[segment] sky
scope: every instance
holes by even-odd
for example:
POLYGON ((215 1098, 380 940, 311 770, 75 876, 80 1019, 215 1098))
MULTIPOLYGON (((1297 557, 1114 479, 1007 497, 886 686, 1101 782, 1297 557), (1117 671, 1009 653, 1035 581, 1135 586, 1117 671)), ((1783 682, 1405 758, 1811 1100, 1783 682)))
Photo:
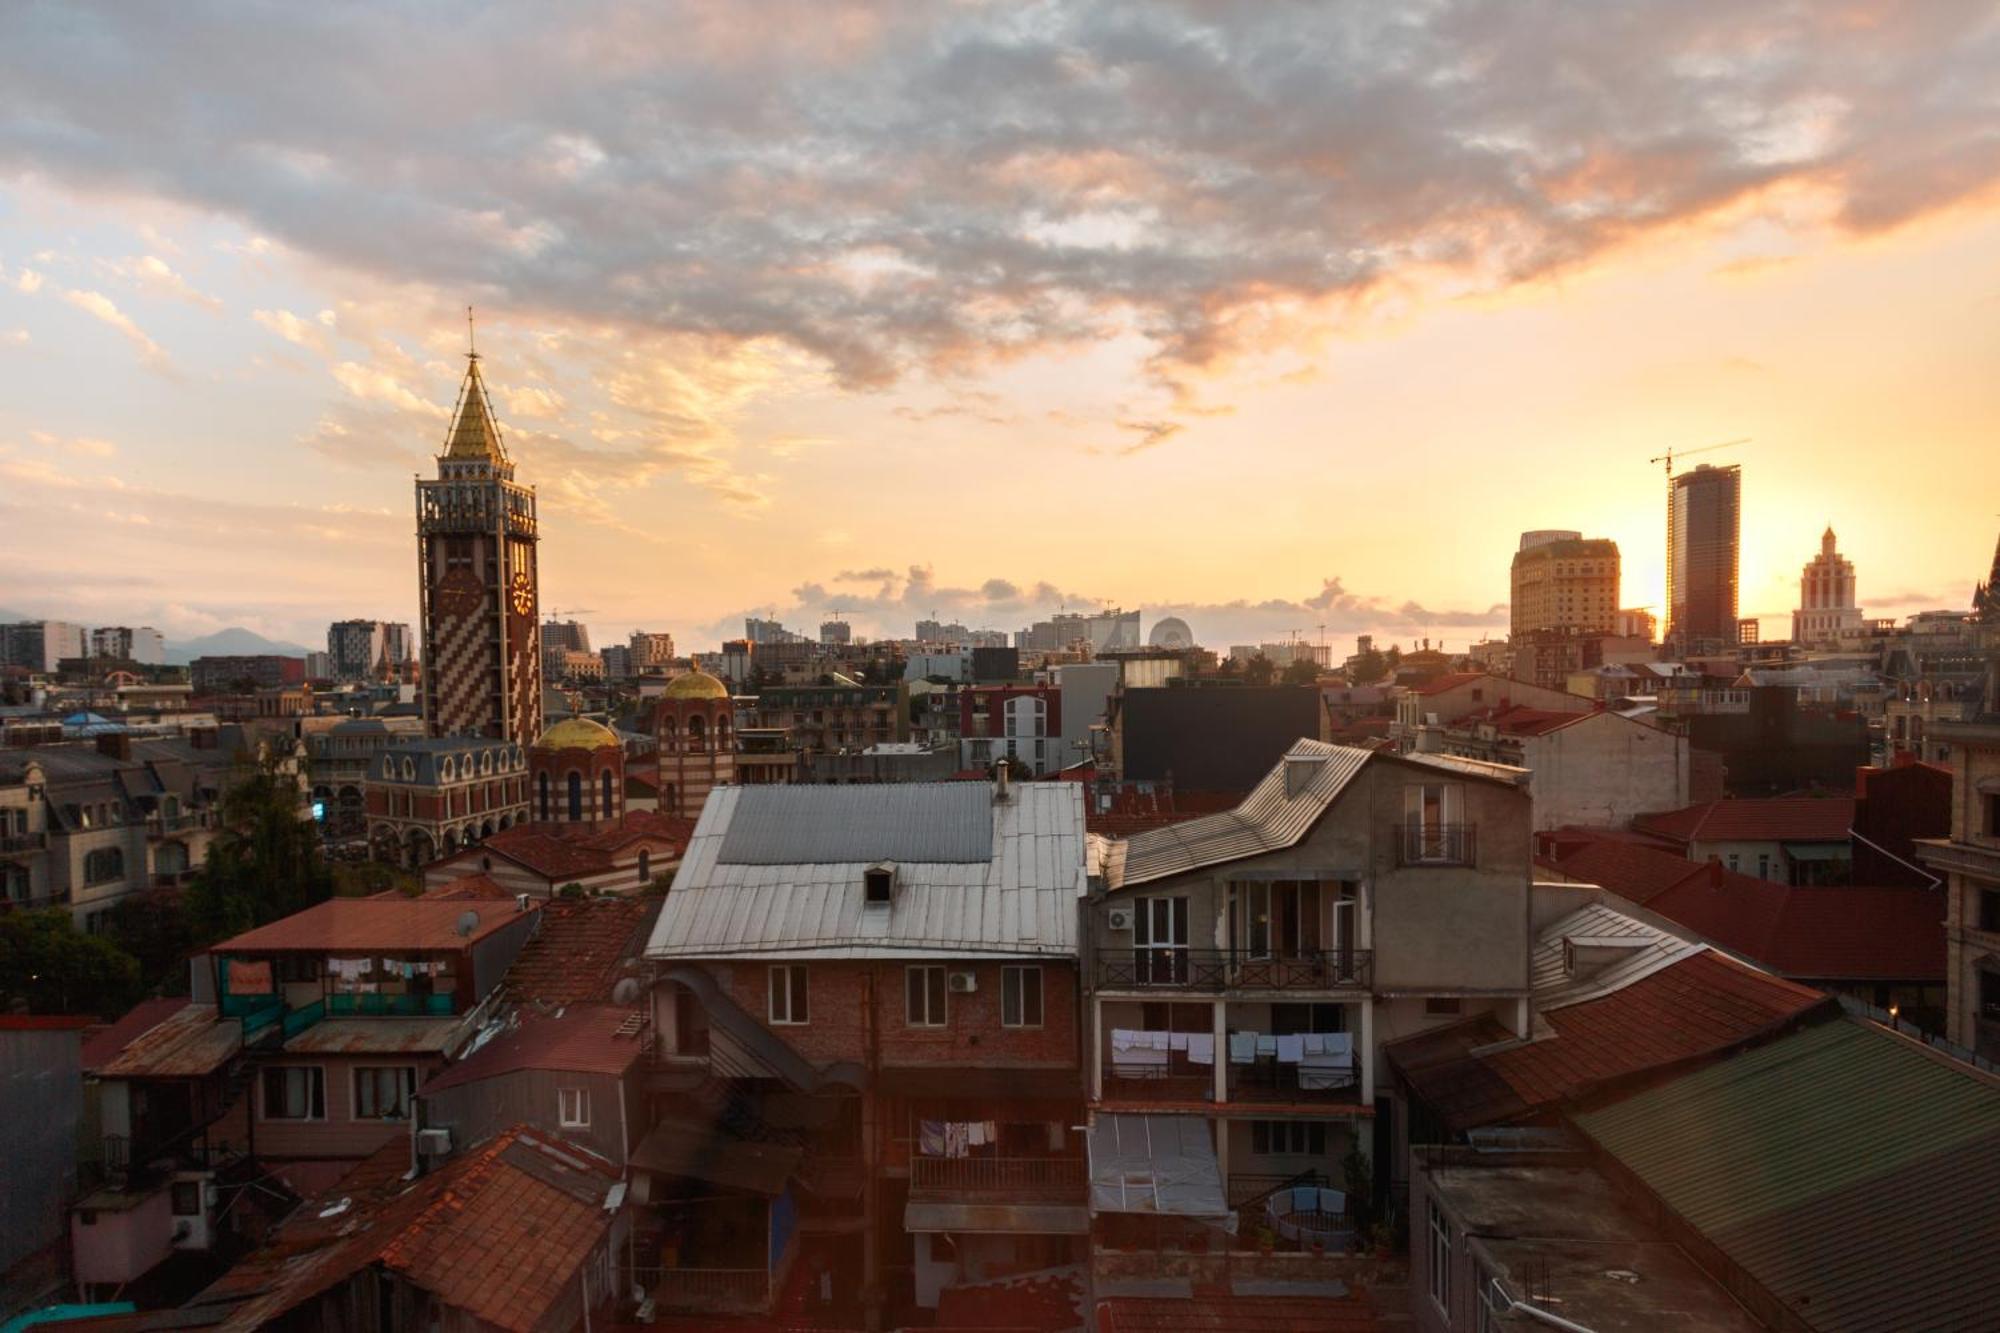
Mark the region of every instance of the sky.
POLYGON ((1693 459, 1743 467, 1742 610, 1780 637, 1823 527, 1835 526, 1871 616, 1968 605, 2000 526, 2000 13, 1989 3, 1661 3, 1123 4, 178 4, 11 5, 0 18, 0 607, 92 623, 154 624, 179 639, 234 625, 312 645, 334 618, 415 619, 413 476, 432 472, 464 365, 467 305, 509 449, 542 510, 542 604, 611 641, 642 627, 706 649, 755 612, 807 628, 838 609, 864 634, 907 635, 919 615, 1014 630, 1054 610, 1120 605, 1184 617, 1208 645, 1300 637, 1464 644, 1505 631, 1508 564, 1522 530, 1570 527, 1621 545, 1624 605, 1657 607, 1665 565, 1662 452, 1747 440, 1693 459))

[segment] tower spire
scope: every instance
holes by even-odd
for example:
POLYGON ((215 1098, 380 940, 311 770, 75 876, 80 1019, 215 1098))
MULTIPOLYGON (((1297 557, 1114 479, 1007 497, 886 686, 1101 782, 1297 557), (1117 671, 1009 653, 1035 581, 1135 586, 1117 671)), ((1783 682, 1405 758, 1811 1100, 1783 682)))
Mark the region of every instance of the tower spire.
POLYGON ((467 305, 468 343, 467 368, 442 456, 454 459, 489 459, 501 465, 507 462, 506 452, 479 366, 480 360, 476 347, 473 306, 467 305))
POLYGON ((472 306, 468 304, 467 308, 468 342, 468 360, 478 360, 474 324, 474 311, 472 306))

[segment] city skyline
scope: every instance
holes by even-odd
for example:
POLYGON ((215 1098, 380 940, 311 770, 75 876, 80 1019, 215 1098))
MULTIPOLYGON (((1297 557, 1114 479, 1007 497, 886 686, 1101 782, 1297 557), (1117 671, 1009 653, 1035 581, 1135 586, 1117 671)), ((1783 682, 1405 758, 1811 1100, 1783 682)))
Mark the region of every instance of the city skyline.
POLYGON ((1973 6, 1883 16, 1636 9, 1615 25, 1553 16, 1574 57, 1601 78, 1634 81, 1630 122, 1583 134, 1590 94, 1560 81, 1538 107, 1549 58, 1475 18, 1391 26, 1143 10, 1111 20, 973 9, 893 28, 858 8, 815 38, 758 37, 715 12, 677 29, 569 19, 536 91, 485 89, 478 62, 535 44, 530 20, 498 15, 449 45, 427 18, 382 19, 338 32, 342 59, 385 103, 348 121, 316 68, 281 93, 254 57, 323 35, 301 17, 235 34, 222 16, 41 16, 0 57, 0 505, 14 537, 6 609, 97 624, 156 624, 178 639, 233 625, 309 644, 336 618, 417 619, 405 474, 431 471, 462 366, 464 304, 475 304, 501 428, 544 513, 543 603, 614 637, 642 625, 703 645, 754 612, 808 627, 837 607, 867 635, 903 635, 924 614, 1014 631, 1055 609, 1120 605, 1187 619, 1210 644, 1318 635, 1463 643, 1505 631, 1508 563, 1521 530, 1570 527, 1619 543, 1626 605, 1663 607, 1665 508, 1654 454, 1740 437, 1744 487, 1742 612, 1782 635, 1822 529, 1839 529, 1871 617, 1964 606, 1991 553, 1993 517, 1963 486, 1991 450, 2000 230, 1970 93, 1997 37, 1973 6), (1245 117, 1276 87, 1324 150, 1202 137, 1199 112, 1245 117), (1293 84, 1310 61, 1351 69, 1399 49, 1431 71, 1484 64, 1474 92, 1412 75, 1331 90, 1293 84), (262 130, 215 171, 174 73, 207 53, 200 85, 230 119, 262 130), (395 85, 401 48, 456 51, 420 88, 395 85), (124 98, 149 97, 188 142, 154 142, 124 98), (638 109, 681 117, 698 143, 635 134, 638 109), (1343 125, 1394 124, 1395 165, 1343 125), (1171 184, 1193 171, 1259 184, 1235 194, 1171 184), (1187 62, 1202 63, 1201 106, 1167 85, 1187 62), (936 198, 891 188, 899 170, 926 171, 936 198), (879 83, 877 115, 830 103, 879 83), (696 79, 703 61, 759 93, 696 79), (219 71, 211 51, 240 41, 245 58, 219 71), (1130 117, 1148 108, 1167 120, 1135 138, 1130 117), (1119 540, 1082 539, 1107 514, 1119 540), (1411 543, 1412 518, 1446 535, 1411 543))

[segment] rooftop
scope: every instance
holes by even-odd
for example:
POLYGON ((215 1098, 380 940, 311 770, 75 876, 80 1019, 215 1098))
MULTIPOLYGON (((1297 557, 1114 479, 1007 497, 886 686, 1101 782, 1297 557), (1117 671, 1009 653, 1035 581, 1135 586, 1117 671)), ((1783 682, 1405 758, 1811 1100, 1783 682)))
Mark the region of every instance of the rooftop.
POLYGON ((1790 842, 1848 842, 1855 809, 1852 797, 1782 798, 1738 798, 1695 804, 1679 810, 1639 815, 1633 821, 1633 829, 1685 842, 1767 841, 1790 842))
POLYGON ((121 1049, 96 1068, 97 1075, 108 1078, 166 1078, 206 1076, 223 1066, 242 1049, 242 1025, 234 1021, 218 1022, 215 1005, 189 1003, 181 1006, 150 1027, 127 1040, 121 1049))
POLYGON ((462 1085, 530 1069, 622 1076, 645 1052, 638 1026, 629 1022, 636 1015, 633 1010, 606 1005, 575 1005, 550 1018, 527 1012, 515 1028, 487 1042, 474 1053, 443 1070, 423 1086, 420 1093, 426 1096, 462 1085))
POLYGON ((577 899, 555 899, 544 905, 539 928, 510 966, 503 984, 509 1001, 556 1006, 609 1002, 616 982, 628 973, 627 963, 638 959, 662 903, 657 897, 609 897, 577 899))
POLYGON ((463 902, 424 898, 334 898, 279 920, 243 933, 214 946, 219 953, 285 952, 462 951, 514 921, 519 914, 514 907, 470 908, 463 902))

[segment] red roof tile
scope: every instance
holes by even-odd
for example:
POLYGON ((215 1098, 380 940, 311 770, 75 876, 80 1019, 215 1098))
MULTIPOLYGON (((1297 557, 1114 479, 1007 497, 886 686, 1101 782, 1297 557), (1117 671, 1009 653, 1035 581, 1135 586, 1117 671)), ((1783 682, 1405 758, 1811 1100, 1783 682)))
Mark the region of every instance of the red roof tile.
POLYGON ((1851 797, 1810 798, 1786 797, 1778 798, 1738 798, 1697 804, 1679 810, 1640 815, 1632 821, 1636 830, 1658 834, 1680 842, 1757 841, 1835 842, 1847 840, 1853 823, 1854 801, 1851 797))
MULTIPOLYGON (((1411 687, 1410 693, 1426 696, 1439 694, 1462 685, 1468 684, 1490 677, 1488 672, 1470 672, 1468 673, 1445 673, 1411 687)), ((1500 678, 1494 677, 1497 682, 1500 678)))
POLYGON ((100 1021, 89 1015, 54 1015, 0 1014, 0 1031, 16 1031, 81 1030, 95 1026, 100 1021))
POLYGON ((213 946, 218 953, 238 953, 268 951, 463 950, 514 920, 515 912, 487 911, 477 913, 479 919, 468 934, 460 934, 459 923, 469 909, 461 902, 420 897, 396 899, 370 898, 334 898, 213 946))
POLYGON ((640 956, 662 899, 642 896, 552 900, 544 905, 539 929, 510 966, 505 982, 508 997, 515 1002, 554 1005, 608 1002, 618 980, 628 972, 623 964, 640 956))
POLYGON ((493 1039, 469 1057, 447 1067, 422 1087, 423 1096, 461 1085, 530 1069, 622 1076, 643 1053, 643 1040, 637 1028, 620 1032, 639 1011, 610 1005, 572 1005, 555 1018, 526 1013, 517 1028, 493 1039))
POLYGON ((561 835, 554 824, 527 823, 497 832, 481 842, 476 850, 506 858, 551 881, 572 880, 609 871, 613 868, 613 858, 607 851, 561 835))
POLYGON ((183 997, 144 999, 114 1022, 88 1035, 82 1044, 80 1064, 85 1072, 94 1072, 118 1056, 134 1040, 153 1029, 193 1001, 183 997))

